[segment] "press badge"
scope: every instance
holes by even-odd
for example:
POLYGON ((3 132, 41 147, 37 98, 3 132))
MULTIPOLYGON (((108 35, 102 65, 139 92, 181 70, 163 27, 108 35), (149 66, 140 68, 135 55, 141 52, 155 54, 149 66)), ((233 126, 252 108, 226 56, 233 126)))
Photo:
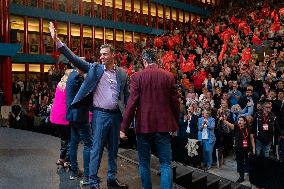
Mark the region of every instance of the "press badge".
POLYGON ((243 142, 243 146, 244 148, 248 147, 248 144, 246 139, 244 139, 243 142))
POLYGON ((263 129, 264 131, 268 131, 268 124, 263 124, 263 129))

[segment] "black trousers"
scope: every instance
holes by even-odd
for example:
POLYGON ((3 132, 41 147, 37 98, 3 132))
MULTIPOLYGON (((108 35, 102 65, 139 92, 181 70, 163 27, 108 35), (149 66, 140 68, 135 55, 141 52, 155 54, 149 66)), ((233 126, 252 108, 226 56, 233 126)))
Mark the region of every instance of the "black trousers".
POLYGON ((237 166, 237 170, 240 175, 241 178, 244 178, 244 174, 247 170, 248 172, 248 165, 249 167, 248 163, 249 161, 248 156, 249 150, 247 148, 237 147, 236 148, 236 156, 237 166))
POLYGON ((61 140, 60 155, 60 159, 65 159, 66 161, 70 161, 69 152, 69 146, 71 131, 70 126, 62 125, 55 125, 57 133, 57 135, 61 140))

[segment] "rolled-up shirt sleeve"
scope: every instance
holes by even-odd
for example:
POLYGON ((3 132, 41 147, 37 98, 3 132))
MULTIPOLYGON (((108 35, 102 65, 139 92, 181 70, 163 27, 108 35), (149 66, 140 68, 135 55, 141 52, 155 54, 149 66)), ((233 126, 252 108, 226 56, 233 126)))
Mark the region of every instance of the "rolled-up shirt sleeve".
POLYGON ((64 43, 60 41, 56 42, 56 45, 57 49, 65 45, 64 44, 64 43))

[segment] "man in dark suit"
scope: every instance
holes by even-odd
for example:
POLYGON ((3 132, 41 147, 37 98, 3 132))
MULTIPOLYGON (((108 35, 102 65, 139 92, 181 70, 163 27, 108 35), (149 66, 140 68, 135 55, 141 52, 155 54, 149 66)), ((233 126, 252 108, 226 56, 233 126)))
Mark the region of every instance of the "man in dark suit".
POLYGON ((198 129, 198 116, 194 115, 193 113, 194 109, 192 105, 188 107, 187 112, 186 114, 179 118, 179 129, 178 127, 177 137, 173 138, 172 142, 173 160, 181 162, 186 164, 195 165, 198 163, 197 158, 189 158, 188 154, 188 150, 185 147, 188 142, 188 139, 197 139, 198 129))
POLYGON ((194 109, 193 106, 189 106, 187 110, 188 113, 185 116, 184 114, 183 124, 180 125, 179 128, 178 136, 182 138, 185 138, 187 143, 187 138, 196 139, 197 139, 198 129, 198 116, 194 115, 193 113, 194 109))
POLYGON ((91 133, 91 129, 89 123, 89 108, 87 104, 83 102, 75 106, 71 106, 72 102, 80 88, 80 87, 84 80, 83 73, 80 71, 74 68, 70 74, 67 80, 66 87, 66 118, 69 122, 71 130, 70 147, 69 149, 70 153, 71 166, 70 171, 71 169, 70 181, 80 176, 80 172, 78 167, 77 156, 78 145, 81 138, 84 144, 83 155, 84 172, 83 177, 80 183, 83 185, 89 184, 89 173, 90 151, 92 146, 91 133))
POLYGON ((137 141, 137 147, 139 159, 140 172, 143 188, 152 188, 151 179, 150 167, 151 149, 150 144, 154 142, 161 165, 161 188, 166 189, 172 189, 171 157, 172 155, 171 148, 171 139, 170 132, 175 132, 178 127, 177 123, 179 118, 179 107, 178 94, 175 85, 174 76, 169 72, 159 68, 156 62, 156 52, 151 49, 147 49, 142 54, 142 58, 145 69, 132 75, 130 85, 130 96, 123 117, 120 136, 122 139, 126 139, 125 130, 130 126, 135 114, 137 141))
POLYGON ((117 169, 117 165, 116 161, 117 157, 120 126, 122 119, 122 115, 129 95, 128 88, 128 75, 123 69, 115 66, 114 63, 114 57, 115 55, 114 50, 111 45, 102 45, 100 51, 100 60, 103 64, 97 63, 89 63, 73 54, 59 39, 53 23, 50 23, 49 28, 53 39, 56 43, 59 50, 73 65, 85 73, 86 73, 86 77, 79 90, 72 102, 71 107, 80 104, 85 101, 88 101, 88 106, 92 107, 93 113, 92 119, 93 141, 90 158, 90 174, 89 172, 91 189, 96 189, 100 188, 99 182, 98 171, 100 164, 104 147, 107 146, 108 154, 108 163, 107 184, 109 187, 122 188, 127 188, 127 185, 121 183, 116 179, 117 169))

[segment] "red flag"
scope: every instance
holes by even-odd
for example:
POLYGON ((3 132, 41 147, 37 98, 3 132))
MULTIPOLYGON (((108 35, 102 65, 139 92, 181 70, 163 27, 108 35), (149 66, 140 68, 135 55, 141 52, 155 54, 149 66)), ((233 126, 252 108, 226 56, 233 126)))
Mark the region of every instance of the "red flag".
POLYGON ((249 16, 253 19, 251 20, 255 20, 256 16, 256 13, 254 12, 250 13, 249 16))
POLYGON ((197 55, 190 54, 187 61, 181 65, 181 71, 184 72, 182 73, 189 72, 195 69, 194 60, 196 56, 197 55))
POLYGON ((279 10, 279 14, 283 16, 284 16, 284 8, 282 8, 279 10))
POLYGON ((207 75, 207 72, 205 71, 201 71, 199 72, 200 78, 202 81, 202 82, 206 79, 207 75))
POLYGON ((177 44, 181 44, 181 39, 179 35, 175 35, 173 38, 173 39, 176 45, 177 44))
POLYGON ((231 20, 230 18, 230 23, 231 25, 235 24, 236 20, 235 16, 232 16, 231 20))
POLYGON ((224 42, 225 43, 229 42, 229 41, 231 37, 231 33, 229 29, 225 30, 225 31, 221 33, 221 38, 224 42))
POLYGON ((218 34, 220 31, 220 27, 218 23, 215 27, 215 32, 213 33, 218 34))
POLYGON ((245 64, 247 64, 249 63, 247 62, 252 60, 251 51, 250 53, 250 48, 246 47, 248 48, 243 49, 242 53, 242 57, 241 61, 245 62, 245 64))
POLYGON ((273 23, 270 27, 271 31, 275 32, 279 31, 281 26, 280 22, 275 22, 277 23, 273 23))
POLYGON ((261 25, 264 20, 265 19, 259 19, 255 21, 256 25, 261 25))
POLYGON ((259 37, 258 37, 256 33, 255 32, 252 38, 252 43, 256 45, 261 45, 262 43, 262 42, 259 37))
POLYGON ((163 63, 164 64, 175 61, 176 59, 175 55, 174 55, 173 51, 169 50, 171 51, 166 52, 161 58, 161 59, 163 63))
POLYGON ((233 57, 238 54, 238 47, 236 46, 234 46, 231 52, 230 56, 233 57))
POLYGON ((271 12, 271 16, 270 16, 272 20, 274 18, 277 13, 276 14, 276 10, 275 10, 271 12))
POLYGON ((167 47, 171 50, 174 48, 175 44, 175 42, 173 38, 170 38, 167 43, 167 47))
POLYGON ((191 46, 194 50, 196 47, 196 43, 194 39, 191 39, 189 43, 190 43, 191 46))
POLYGON ((194 33, 192 31, 188 33, 187 36, 191 38, 192 37, 194 33))
POLYGON ((154 45, 155 47, 159 47, 163 45, 163 41, 160 37, 156 37, 154 40, 154 45))
POLYGON ((198 34, 198 40, 199 44, 202 44, 203 39, 201 34, 198 34))
POLYGON ((127 72, 129 76, 133 74, 133 65, 131 64, 127 71, 127 72))
POLYGON ((208 49, 208 40, 205 36, 204 39, 203 47, 204 49, 208 49))
POLYGON ((218 58, 219 61, 222 61, 224 57, 224 55, 227 49, 227 44, 223 44, 220 54, 218 58))
POLYGON ((279 21, 279 17, 275 9, 271 14, 271 19, 275 20, 274 21, 274 23, 280 22, 279 21))
POLYGON ((244 35, 247 36, 249 35, 250 31, 250 27, 246 26, 244 29, 244 35))
POLYGON ((247 25, 245 21, 241 21, 238 26, 238 30, 243 30, 246 26, 247 25))
POLYGON ((233 42, 235 46, 238 46, 239 42, 238 35, 235 35, 234 37, 234 41, 233 42))

